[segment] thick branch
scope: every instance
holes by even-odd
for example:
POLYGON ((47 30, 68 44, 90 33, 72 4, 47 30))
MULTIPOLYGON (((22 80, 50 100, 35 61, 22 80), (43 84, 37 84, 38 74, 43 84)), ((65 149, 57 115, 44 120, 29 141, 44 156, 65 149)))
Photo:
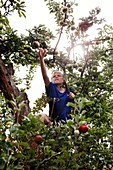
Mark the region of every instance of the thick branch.
POLYGON ((27 99, 27 94, 20 91, 19 90, 16 86, 14 81, 13 78, 12 73, 13 75, 12 69, 14 68, 10 68, 8 65, 7 67, 1 58, 0 59, 0 89, 3 93, 5 97, 9 102, 8 102, 10 109, 11 107, 13 111, 15 116, 15 122, 21 123, 23 116, 28 115, 30 111, 29 102, 28 97, 27 99), (15 102, 15 105, 11 104, 10 100, 15 102), (20 106, 20 103, 24 103, 24 104, 20 106), (17 100, 19 96, 20 100, 17 100), (15 110, 15 106, 16 108, 16 113, 15 110))

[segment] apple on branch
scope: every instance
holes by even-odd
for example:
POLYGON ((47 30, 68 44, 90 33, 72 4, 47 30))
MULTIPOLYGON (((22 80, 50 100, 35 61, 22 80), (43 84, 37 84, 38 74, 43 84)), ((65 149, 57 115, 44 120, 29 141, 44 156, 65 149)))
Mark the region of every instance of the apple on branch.
POLYGON ((77 130, 74 130, 74 133, 75 137, 78 137, 80 134, 79 130, 75 129, 77 130))
POLYGON ((30 145, 32 149, 33 148, 35 151, 37 148, 37 143, 34 141, 32 141, 30 145))
POLYGON ((62 12, 65 13, 66 13, 68 9, 65 5, 62 9, 62 12))
POLYGON ((82 133, 86 133, 89 129, 90 128, 86 125, 88 124, 82 124, 79 128, 79 132, 82 133))
POLYGON ((43 139, 41 135, 38 135, 34 137, 34 141, 38 143, 41 143, 43 139))
POLYGON ((34 41, 33 44, 34 49, 35 48, 39 48, 40 47, 40 43, 38 41, 34 41))

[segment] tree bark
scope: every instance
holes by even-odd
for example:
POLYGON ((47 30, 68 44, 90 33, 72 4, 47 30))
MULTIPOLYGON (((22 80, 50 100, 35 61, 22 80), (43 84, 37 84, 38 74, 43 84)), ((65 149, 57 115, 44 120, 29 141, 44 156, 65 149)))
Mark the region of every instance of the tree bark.
POLYGON ((0 90, 3 92, 4 96, 8 102, 9 107, 12 108, 13 113, 15 118, 15 123, 21 123, 23 118, 23 117, 28 115, 30 111, 29 102, 27 95, 25 92, 22 92, 17 88, 13 79, 13 65, 11 64, 10 63, 7 67, 0 56, 0 90))

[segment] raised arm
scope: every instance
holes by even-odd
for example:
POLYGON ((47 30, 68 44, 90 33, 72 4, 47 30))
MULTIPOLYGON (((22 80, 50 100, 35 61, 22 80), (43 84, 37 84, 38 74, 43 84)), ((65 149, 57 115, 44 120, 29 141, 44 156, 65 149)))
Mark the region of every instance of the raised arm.
POLYGON ((39 52, 39 56, 40 60, 41 70, 44 82, 46 87, 48 87, 48 86, 50 83, 49 77, 48 77, 46 68, 44 60, 44 55, 45 57, 46 50, 41 48, 38 48, 39 52))

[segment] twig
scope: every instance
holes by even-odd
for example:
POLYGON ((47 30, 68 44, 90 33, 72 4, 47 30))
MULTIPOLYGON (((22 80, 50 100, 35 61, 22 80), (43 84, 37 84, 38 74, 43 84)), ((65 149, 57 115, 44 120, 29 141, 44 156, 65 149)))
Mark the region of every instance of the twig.
MULTIPOLYGON (((62 33, 63 31, 64 25, 62 25, 60 33, 55 47, 53 53, 53 62, 55 62, 55 56, 54 55, 58 45, 61 38, 62 33)), ((64 23, 65 23, 67 15, 65 12, 64 17, 64 23)), ((66 2, 65 0, 65 4, 66 6, 66 2)))
POLYGON ((62 154, 64 152, 62 151, 60 152, 59 152, 55 154, 50 157, 43 160, 37 168, 40 168, 41 166, 41 165, 55 157, 62 154))
POLYGON ((65 26, 62 26, 61 29, 58 39, 58 40, 54 49, 53 54, 53 63, 55 60, 55 56, 54 55, 58 45, 62 34, 63 28, 65 26))

